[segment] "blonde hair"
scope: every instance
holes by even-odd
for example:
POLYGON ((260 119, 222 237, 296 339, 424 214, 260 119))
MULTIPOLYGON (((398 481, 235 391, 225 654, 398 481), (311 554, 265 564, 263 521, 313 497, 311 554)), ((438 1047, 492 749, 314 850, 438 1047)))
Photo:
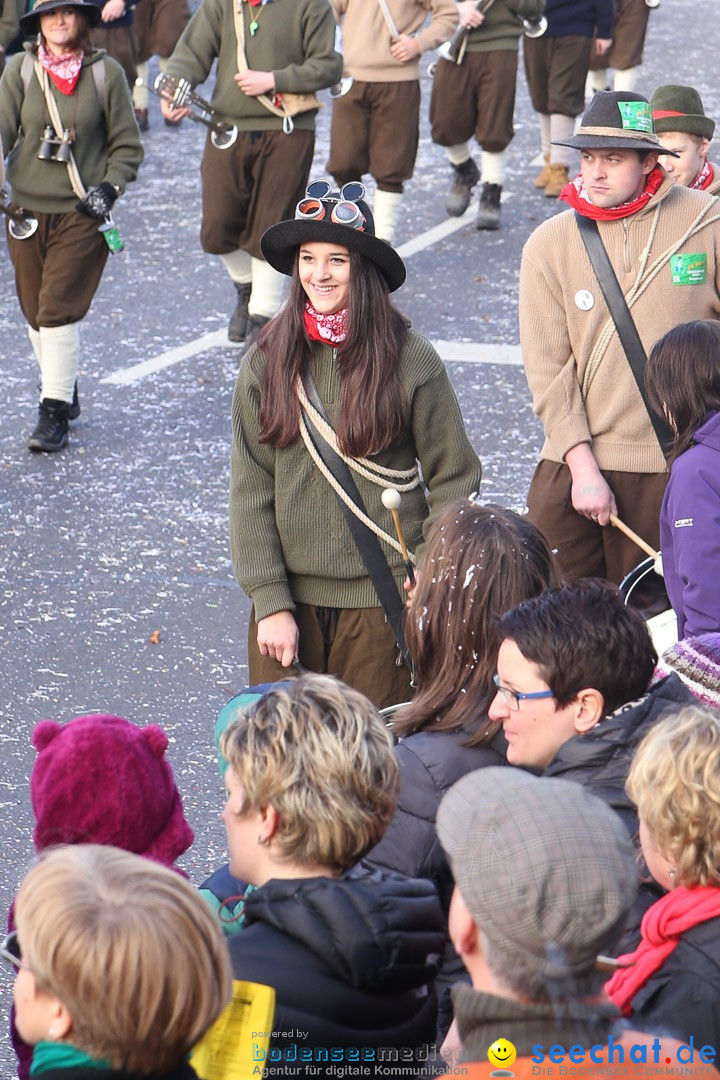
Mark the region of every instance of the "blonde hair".
POLYGON ((381 838, 393 814, 397 799, 398 773, 392 738, 374 706, 365 696, 329 676, 303 675, 271 690, 239 715, 222 736, 220 748, 244 791, 243 814, 273 806, 279 817, 278 829, 273 839, 279 858, 309 866, 327 866, 342 872, 357 863, 381 838))
POLYGON ((637 806, 639 815, 662 853, 675 863, 675 883, 682 886, 720 885, 720 717, 697 706, 690 706, 658 722, 644 738, 636 750, 625 789, 637 806))
POLYGON ((114 1068, 141 1075, 167 1072, 181 1061, 219 1015, 231 994, 231 975, 227 950, 221 929, 203 899, 178 873, 141 857, 108 846, 74 845, 51 849, 26 876, 16 897, 15 917, 23 954, 39 988, 52 994, 64 1004, 73 1020, 68 1041, 94 1058, 108 1060, 114 1068))

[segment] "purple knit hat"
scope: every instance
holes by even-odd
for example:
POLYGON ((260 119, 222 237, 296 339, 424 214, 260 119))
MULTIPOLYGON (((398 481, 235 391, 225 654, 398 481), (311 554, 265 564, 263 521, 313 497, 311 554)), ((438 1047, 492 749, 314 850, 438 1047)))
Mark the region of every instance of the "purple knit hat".
POLYGON ((115 846, 169 866, 192 845, 193 832, 186 820, 171 767, 165 755, 169 740, 160 726, 152 725, 142 728, 122 718, 110 715, 94 715, 77 717, 65 725, 49 720, 39 722, 31 739, 38 752, 29 783, 36 823, 33 838, 37 852, 53 844, 91 843, 115 846))
POLYGON ((655 672, 656 677, 666 676, 672 672, 676 673, 691 692, 701 703, 714 709, 720 710, 720 633, 709 633, 699 636, 686 638, 673 645, 665 651, 659 660, 655 672))

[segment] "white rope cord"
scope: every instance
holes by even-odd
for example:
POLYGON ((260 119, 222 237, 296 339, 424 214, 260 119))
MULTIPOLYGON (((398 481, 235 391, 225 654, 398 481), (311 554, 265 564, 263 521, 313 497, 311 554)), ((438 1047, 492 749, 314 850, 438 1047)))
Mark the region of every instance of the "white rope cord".
MULTIPOLYGON (((35 71, 44 94, 48 108, 50 119, 58 139, 62 139, 63 126, 56 102, 52 94, 47 73, 36 59, 35 64, 35 71)), ((81 178, 71 150, 69 151, 69 159, 66 163, 69 179, 74 192, 78 199, 83 200, 88 193, 81 178)))
POLYGON ((377 486, 387 487, 389 480, 394 481, 392 485, 400 492, 413 490, 420 485, 420 479, 417 464, 408 470, 396 470, 384 467, 366 458, 357 458, 347 455, 340 449, 335 431, 308 400, 302 381, 298 378, 297 385, 298 396, 302 406, 309 414, 314 425, 326 441, 350 468, 377 486), (410 483, 401 483, 407 479, 410 483))
MULTIPOLYGON (((405 555, 398 541, 379 527, 376 523, 360 510, 352 499, 338 483, 320 456, 313 442, 308 429, 306 417, 301 412, 300 425, 301 434, 306 447, 313 461, 336 493, 360 521, 364 524, 379 538, 400 554, 405 555)), ((409 559, 413 564, 416 560, 413 553, 408 552, 409 559)))
MULTIPOLYGON (((666 250, 647 268, 650 249, 659 219, 660 205, 657 209, 650 236, 644 252, 643 261, 637 278, 626 297, 629 310, 666 265, 686 242, 710 224, 720 220, 720 213, 703 220, 713 207, 712 201, 703 207, 682 237, 666 250)), ((602 359, 616 330, 615 323, 610 315, 600 332, 586 369, 583 381, 582 392, 584 400, 602 359)))

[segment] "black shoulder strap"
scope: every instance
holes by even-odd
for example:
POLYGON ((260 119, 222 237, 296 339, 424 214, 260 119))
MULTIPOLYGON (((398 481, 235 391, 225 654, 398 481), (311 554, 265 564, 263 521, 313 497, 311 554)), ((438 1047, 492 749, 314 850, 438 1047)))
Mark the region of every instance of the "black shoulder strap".
POLYGON ((674 434, 666 423, 652 408, 647 398, 644 375, 647 358, 643 344, 599 232, 596 221, 575 211, 575 215, 579 230, 609 311, 615 324, 618 335, 650 420, 663 453, 667 457, 674 441, 674 434))
MULTIPOLYGON (((398 644, 402 657, 412 672, 412 665, 404 634, 405 606, 378 538, 356 515, 336 493, 341 508, 398 644)), ((313 443, 324 463, 338 483, 362 513, 367 514, 363 500, 347 465, 323 437, 314 425, 308 411, 302 410, 313 443)), ((303 376, 303 383, 308 400, 319 414, 327 421, 324 409, 310 374, 306 371, 303 376)))

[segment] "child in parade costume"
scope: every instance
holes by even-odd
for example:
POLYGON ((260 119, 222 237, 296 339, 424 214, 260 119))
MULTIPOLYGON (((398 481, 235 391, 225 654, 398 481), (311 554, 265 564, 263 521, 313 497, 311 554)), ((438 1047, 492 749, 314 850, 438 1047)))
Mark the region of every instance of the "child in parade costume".
POLYGON ((647 735, 636 751, 627 781, 627 792, 637 805, 640 824, 640 841, 647 868, 666 893, 646 914, 642 923, 642 940, 635 952, 619 958, 626 966, 620 967, 606 987, 610 999, 628 1015, 634 1028, 665 1031, 687 1043, 692 1037, 697 1047, 709 1044, 717 1047, 720 1030, 720 716, 693 705, 661 721, 647 735))
MULTIPOLYGON (((239 134, 233 145, 219 150, 208 135, 201 166, 203 209, 200 243, 206 252, 220 256, 237 291, 236 304, 229 326, 229 340, 249 344, 262 326, 279 311, 285 280, 264 259, 259 242, 264 231, 282 217, 290 216, 304 193, 313 157, 317 103, 311 99, 314 92, 337 83, 342 75, 342 59, 335 49, 335 22, 327 0, 202 0, 169 60, 166 74, 188 80, 193 87, 204 82, 217 58, 217 76, 210 103, 220 118, 237 126, 239 134), (310 96, 309 107, 291 117, 284 115, 283 94, 310 96)), ((172 121, 182 119, 189 110, 161 99, 162 116, 172 121)))
POLYGON ((194 889, 177 874, 135 855, 106 846, 82 845, 56 848, 28 873, 17 894, 17 931, 4 940, 1 955, 17 969, 13 1003, 21 1037, 34 1046, 32 1076, 48 1080, 152 1080, 198 1080, 188 1061, 189 1052, 213 1023, 231 996, 231 979, 227 952, 218 924, 194 889))
MULTIPOLYGON (((37 854, 55 846, 92 843, 121 848, 174 869, 175 861, 191 846, 194 834, 186 819, 170 763, 165 756, 169 740, 161 728, 154 725, 141 728, 120 717, 99 714, 78 717, 63 726, 48 719, 37 724, 31 739, 38 752, 30 778, 30 793, 35 822, 33 840, 37 854)), ((28 1078, 32 1052, 14 1026, 12 1032, 21 1080, 28 1078)), ((13 909, 7 924, 13 929, 13 909)))
POLYGON ((666 84, 656 88, 650 99, 655 130, 662 135, 663 143, 676 152, 678 158, 668 158, 665 167, 672 179, 684 186, 705 191, 713 195, 720 195, 720 166, 709 161, 708 156, 716 122, 705 115, 702 100, 694 87, 666 84))
POLYGON ((36 0, 32 10, 19 20, 23 32, 38 34, 38 41, 10 60, 0 82, 0 141, 7 156, 7 173, 13 201, 38 221, 35 232, 18 239, 8 227, 8 249, 15 271, 16 289, 41 374, 41 396, 36 427, 27 445, 32 451, 59 452, 68 442, 68 422, 81 414, 76 383, 79 357, 79 324, 86 315, 99 284, 113 238, 103 227, 110 223, 113 204, 135 178, 144 155, 124 74, 116 62, 91 46, 90 31, 100 20, 100 8, 83 0, 36 0))
POLYGON ((403 490, 403 525, 409 549, 417 548, 443 503, 478 490, 481 466, 467 438, 458 403, 441 359, 428 341, 410 328, 389 297, 405 281, 405 267, 395 250, 375 237, 372 214, 360 195, 363 185, 346 185, 343 193, 333 192, 329 183, 317 180, 291 220, 280 222, 263 235, 262 250, 270 266, 292 278, 289 301, 242 361, 232 408, 231 544, 235 574, 253 602, 248 645, 251 684, 286 678, 296 656, 307 669, 334 674, 364 693, 380 707, 408 700, 409 672, 397 666, 398 648, 332 485, 316 463, 304 417, 317 418, 325 438, 349 466, 373 528, 377 528, 395 586, 400 590, 407 570, 398 543, 385 531, 393 520, 380 498, 388 485, 403 490), (315 389, 328 426, 306 396, 315 389))
POLYGON ((657 341, 651 352, 646 374, 646 385, 650 400, 658 412, 666 415, 675 433, 670 475, 660 513, 660 540, 666 589, 677 618, 679 638, 720 631, 720 602, 715 571, 720 555, 720 485, 718 481, 720 462, 720 322, 699 320, 677 326, 657 341))

